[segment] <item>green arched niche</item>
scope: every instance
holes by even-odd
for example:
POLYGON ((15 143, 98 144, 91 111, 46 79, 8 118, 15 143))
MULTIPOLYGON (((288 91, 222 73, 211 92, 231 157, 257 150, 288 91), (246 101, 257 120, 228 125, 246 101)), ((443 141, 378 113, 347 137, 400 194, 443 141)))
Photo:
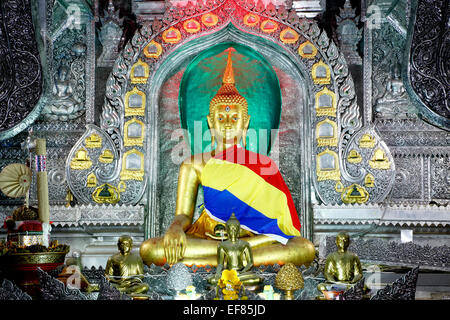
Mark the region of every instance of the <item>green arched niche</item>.
POLYGON ((271 137, 271 130, 279 127, 281 111, 281 92, 278 77, 269 62, 255 50, 244 45, 232 42, 223 42, 201 52, 187 67, 181 81, 179 95, 179 106, 181 127, 187 131, 192 154, 196 154, 210 150, 210 136, 206 117, 209 113, 209 102, 215 95, 222 84, 222 77, 226 66, 227 56, 226 49, 232 47, 236 50, 232 55, 234 73, 237 91, 248 101, 248 111, 251 116, 247 138, 247 149, 263 154, 268 154, 274 137, 271 137))

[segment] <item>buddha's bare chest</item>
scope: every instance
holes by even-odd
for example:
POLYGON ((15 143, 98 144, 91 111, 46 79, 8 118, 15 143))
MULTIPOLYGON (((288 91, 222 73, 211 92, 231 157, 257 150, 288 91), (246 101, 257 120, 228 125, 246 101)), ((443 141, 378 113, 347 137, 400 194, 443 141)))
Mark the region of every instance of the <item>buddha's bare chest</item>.
POLYGON ((224 254, 228 260, 233 261, 239 261, 244 253, 245 247, 244 245, 239 243, 240 244, 235 243, 237 244, 224 244, 222 248, 224 254))

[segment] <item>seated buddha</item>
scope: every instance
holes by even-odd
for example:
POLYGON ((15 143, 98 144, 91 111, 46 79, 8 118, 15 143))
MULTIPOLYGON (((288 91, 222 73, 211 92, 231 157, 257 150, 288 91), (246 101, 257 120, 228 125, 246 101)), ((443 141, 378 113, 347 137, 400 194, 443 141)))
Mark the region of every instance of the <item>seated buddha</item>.
POLYGON ((69 119, 74 119, 78 117, 83 109, 83 105, 77 97, 76 90, 72 84, 75 79, 71 79, 71 72, 69 67, 62 65, 58 68, 53 80, 52 93, 44 107, 43 114, 51 120, 59 120, 66 121, 69 119))
POLYGON ((397 68, 394 68, 393 77, 389 79, 386 85, 386 91, 385 95, 381 98, 380 97, 379 102, 383 103, 386 102, 394 102, 402 100, 400 99, 405 99, 407 98, 407 94, 402 81, 401 78, 400 74, 399 67, 395 67, 397 68))
POLYGON ((140 248, 140 254, 145 264, 165 265, 181 262, 187 265, 206 265, 217 266, 217 249, 221 239, 216 238, 217 231, 234 213, 240 224, 239 238, 249 243, 253 254, 253 266, 268 264, 282 264, 290 262, 296 265, 309 264, 315 259, 315 246, 308 240, 301 237, 299 220, 292 197, 276 165, 269 157, 246 150, 246 134, 250 120, 247 101, 236 89, 232 62, 232 49, 230 47, 221 87, 210 102, 207 121, 211 134, 211 151, 190 156, 180 165, 177 190, 175 216, 163 237, 149 239, 143 242, 140 248), (199 185, 203 186, 204 198, 203 211, 197 220, 193 221, 199 185))
POLYGON ((251 248, 248 242, 238 238, 240 230, 240 223, 233 212, 230 218, 227 222, 226 227, 228 236, 228 240, 219 243, 217 249, 217 267, 215 275, 211 276, 207 279, 210 284, 217 284, 222 276, 222 270, 236 270, 238 279, 245 285, 254 285, 262 282, 263 278, 250 271, 253 266, 253 258, 251 248))
POLYGON ((336 237, 336 241, 337 251, 328 255, 325 264, 323 272, 326 282, 319 284, 318 289, 323 292, 333 287, 333 284, 346 288, 351 286, 363 278, 363 273, 359 257, 355 254, 347 250, 350 243, 350 239, 348 234, 344 232, 340 232, 336 237))
POLYGON ((105 277, 111 284, 121 292, 132 295, 135 294, 144 294, 148 291, 149 287, 147 283, 143 282, 144 274, 144 266, 140 256, 131 252, 133 243, 131 237, 127 236, 121 236, 118 241, 118 245, 119 253, 114 254, 108 259, 105 271, 105 277))

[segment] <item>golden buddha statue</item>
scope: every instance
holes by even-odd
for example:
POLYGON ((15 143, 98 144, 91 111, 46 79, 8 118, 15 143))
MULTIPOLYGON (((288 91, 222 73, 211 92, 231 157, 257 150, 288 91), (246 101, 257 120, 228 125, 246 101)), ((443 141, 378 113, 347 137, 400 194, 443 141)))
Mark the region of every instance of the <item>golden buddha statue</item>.
POLYGON ((208 282, 211 284, 217 284, 221 277, 224 267, 227 270, 236 270, 239 280, 245 285, 254 285, 262 282, 263 278, 250 271, 253 266, 253 259, 250 244, 247 242, 238 238, 240 231, 240 223, 233 213, 229 220, 227 221, 226 225, 228 237, 228 240, 219 243, 217 249, 217 265, 216 274, 208 278, 208 282))
POLYGON ((217 266, 217 254, 218 240, 210 236, 216 234, 217 226, 226 222, 234 211, 241 224, 239 237, 249 243, 253 256, 253 265, 293 263, 299 265, 311 263, 315 257, 315 246, 308 240, 301 237, 299 219, 290 193, 276 165, 270 158, 245 150, 246 133, 249 126, 250 118, 246 99, 236 89, 231 57, 233 48, 229 48, 227 63, 220 89, 210 102, 207 120, 211 133, 212 151, 194 155, 186 159, 181 165, 179 171, 175 215, 173 220, 163 237, 146 240, 141 246, 140 253, 144 263, 159 265, 181 263, 188 265, 208 265, 217 266), (203 186, 204 200, 204 210, 198 219, 193 223, 194 212, 199 185, 203 186), (248 165, 247 160, 253 157, 257 164, 248 165), (239 145, 242 140, 243 148, 239 145))
POLYGON ((359 281, 363 276, 363 274, 360 261, 357 255, 347 250, 350 243, 349 235, 344 232, 340 232, 336 237, 336 241, 337 251, 328 255, 325 264, 323 273, 327 282, 318 285, 318 289, 323 292, 329 290, 333 284, 337 284, 345 288, 349 287, 359 281))
POLYGON ((110 283, 120 291, 129 294, 145 294, 149 288, 148 284, 142 282, 144 271, 144 266, 140 256, 131 252, 132 246, 132 239, 128 236, 121 236, 118 241, 118 246, 119 252, 111 256, 108 260, 105 271, 105 276, 110 283))

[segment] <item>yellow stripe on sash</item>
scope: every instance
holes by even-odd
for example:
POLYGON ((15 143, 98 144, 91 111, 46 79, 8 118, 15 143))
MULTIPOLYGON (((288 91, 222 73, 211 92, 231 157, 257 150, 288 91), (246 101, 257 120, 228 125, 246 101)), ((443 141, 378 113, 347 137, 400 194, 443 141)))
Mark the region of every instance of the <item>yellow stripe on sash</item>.
POLYGON ((242 165, 218 159, 211 158, 203 168, 201 178, 203 185, 220 191, 227 190, 239 199, 264 215, 272 219, 277 219, 278 227, 287 235, 296 236, 300 236, 300 232, 293 226, 287 200, 285 193, 267 182, 261 177, 250 169, 242 165))

